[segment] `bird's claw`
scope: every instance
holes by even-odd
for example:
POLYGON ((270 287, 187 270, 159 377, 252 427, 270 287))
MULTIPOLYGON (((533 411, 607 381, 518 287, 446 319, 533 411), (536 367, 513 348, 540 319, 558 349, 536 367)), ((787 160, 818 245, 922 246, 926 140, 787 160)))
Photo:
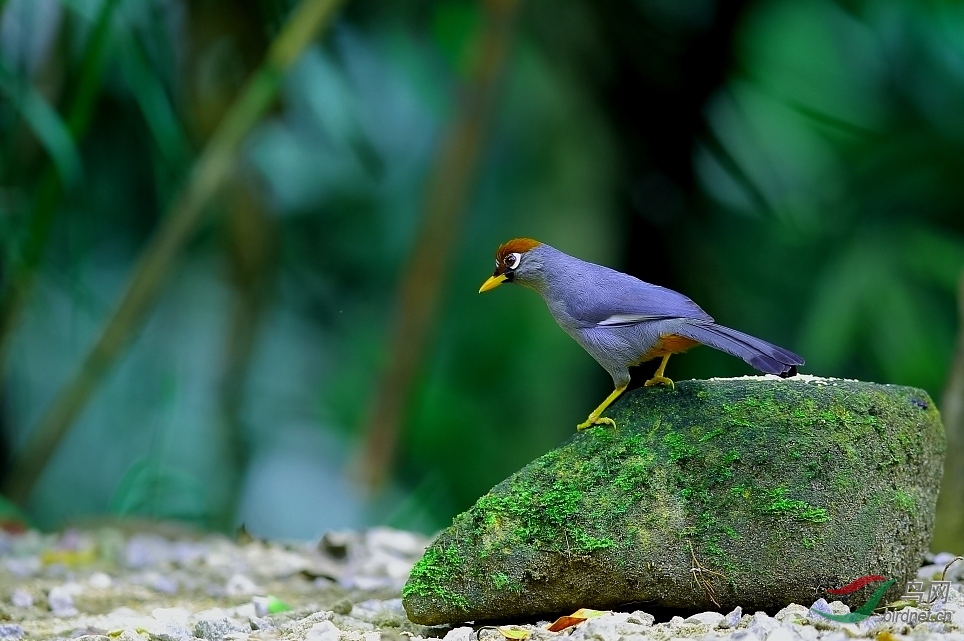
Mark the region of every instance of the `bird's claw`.
POLYGON ((586 421, 577 425, 577 430, 582 431, 592 426, 606 424, 611 425, 614 429, 617 425, 613 419, 606 417, 594 417, 590 416, 586 421))
POLYGON ((666 377, 662 376, 655 376, 644 383, 644 386, 648 387, 657 385, 670 387, 673 390, 675 390, 675 386, 674 382, 670 379, 666 377))

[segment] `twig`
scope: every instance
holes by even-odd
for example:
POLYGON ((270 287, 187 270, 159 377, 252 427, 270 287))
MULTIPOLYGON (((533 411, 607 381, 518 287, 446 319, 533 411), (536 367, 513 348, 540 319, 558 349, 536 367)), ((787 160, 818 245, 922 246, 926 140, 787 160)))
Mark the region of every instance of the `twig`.
POLYGON ((141 256, 116 310, 106 323, 99 338, 85 358, 76 374, 59 392, 33 432, 30 440, 17 460, 4 488, 5 494, 14 502, 23 504, 47 462, 73 422, 142 322, 158 295, 175 260, 199 224, 207 206, 233 173, 241 144, 251 129, 271 105, 277 93, 284 72, 330 20, 341 0, 304 0, 295 9, 272 44, 264 64, 254 75, 219 125, 189 175, 187 184, 177 197, 141 256))
POLYGON ((711 582, 713 576, 726 578, 724 574, 704 568, 697 559, 693 547, 692 542, 688 540, 692 563, 691 572, 693 579, 697 586, 704 590, 707 596, 714 604, 719 609, 720 604, 716 598, 715 591, 711 582), (706 579, 706 575, 713 575, 706 579))
POLYGON ((497 90, 508 53, 517 0, 486 0, 488 26, 483 36, 477 65, 449 135, 444 138, 437 153, 419 229, 398 288, 398 307, 394 320, 388 352, 388 363, 374 390, 358 474, 369 489, 378 488, 383 483, 395 455, 400 427, 411 389, 436 322, 440 295, 450 263, 451 250, 456 243, 488 130, 497 102, 497 90))
POLYGON ((958 556, 946 564, 942 572, 941 581, 945 581, 947 572, 952 565, 957 562, 964 560, 964 557, 958 556))

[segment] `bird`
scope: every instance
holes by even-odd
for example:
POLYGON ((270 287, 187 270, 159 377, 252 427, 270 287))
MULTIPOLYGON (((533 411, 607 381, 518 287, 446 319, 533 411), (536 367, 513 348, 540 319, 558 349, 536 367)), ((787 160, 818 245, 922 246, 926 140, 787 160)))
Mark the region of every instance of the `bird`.
POLYGON ((675 389, 673 381, 664 375, 669 356, 703 344, 740 358, 757 370, 783 377, 795 376, 804 359, 795 353, 750 335, 721 325, 688 297, 671 289, 645 282, 628 274, 579 259, 531 238, 515 238, 499 246, 496 253, 495 272, 481 286, 479 293, 487 292, 505 283, 515 283, 536 291, 541 295, 555 321, 611 375, 615 390, 576 427, 580 431, 599 424, 615 425, 615 421, 601 415, 626 389, 630 381, 629 367, 657 358, 662 359, 653 377, 645 382, 645 386, 663 385, 675 389))

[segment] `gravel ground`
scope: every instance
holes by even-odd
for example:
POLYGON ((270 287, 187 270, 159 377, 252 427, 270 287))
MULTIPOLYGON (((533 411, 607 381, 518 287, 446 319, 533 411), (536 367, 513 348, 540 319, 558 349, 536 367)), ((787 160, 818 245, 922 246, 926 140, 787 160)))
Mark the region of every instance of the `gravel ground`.
MULTIPOLYGON (((199 638, 211 641, 274 639, 298 641, 405 641, 439 637, 449 641, 502 641, 505 637, 496 627, 425 627, 408 622, 398 596, 409 571, 429 541, 412 533, 380 528, 361 533, 330 533, 314 544, 230 540, 224 537, 150 526, 150 530, 112 527, 72 530, 57 535, 0 533, 0 640, 65 638, 134 641, 179 641, 199 638)), ((845 641, 852 638, 874 638, 878 641, 945 639, 964 641, 964 564, 953 565, 946 578, 953 581, 948 596, 927 606, 935 622, 889 621, 877 614, 857 624, 839 624, 814 614, 809 607, 792 604, 771 617, 762 612, 703 613, 663 621, 644 611, 607 613, 556 633, 546 631, 547 622, 521 622, 513 628, 534 641, 565 638, 569 641, 665 641, 676 639, 730 639, 737 641, 845 641)), ((923 580, 939 579, 951 555, 939 555, 919 573, 923 580)), ((849 611, 842 603, 819 600, 811 607, 840 614, 849 611)))

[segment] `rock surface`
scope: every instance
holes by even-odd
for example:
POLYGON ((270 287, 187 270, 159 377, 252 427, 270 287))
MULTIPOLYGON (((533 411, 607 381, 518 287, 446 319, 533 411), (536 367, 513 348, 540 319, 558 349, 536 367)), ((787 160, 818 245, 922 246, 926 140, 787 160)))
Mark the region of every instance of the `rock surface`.
MULTIPOLYGON (((678 382, 676 389, 642 388, 626 394, 608 413, 618 427, 598 426, 574 435, 565 445, 546 454, 495 487, 442 533, 415 567, 403 591, 404 605, 412 622, 433 624, 556 615, 584 607, 620 610, 633 603, 690 610, 777 609, 793 602, 810 604, 825 588, 840 586, 868 573, 896 579, 895 592, 915 573, 929 543, 944 451, 944 434, 936 408, 925 392, 911 388, 803 376, 785 380, 769 377, 678 382)), ((869 597, 869 587, 851 596, 857 605, 869 597)))

